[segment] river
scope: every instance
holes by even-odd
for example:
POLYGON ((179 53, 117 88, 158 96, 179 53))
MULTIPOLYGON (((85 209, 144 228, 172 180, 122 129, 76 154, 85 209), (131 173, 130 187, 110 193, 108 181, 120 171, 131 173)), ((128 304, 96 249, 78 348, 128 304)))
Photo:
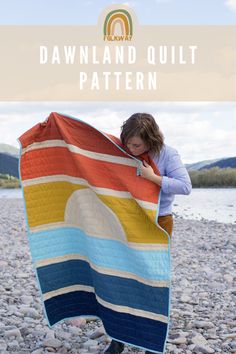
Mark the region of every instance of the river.
MULTIPOLYGON (((173 207, 173 212, 180 216, 184 217, 186 219, 195 219, 199 220, 203 218, 210 220, 214 220, 219 222, 230 223, 236 224, 236 188, 227 188, 229 189, 217 188, 207 189, 201 188, 193 189, 191 194, 187 196, 177 195, 174 202, 173 207)), ((22 193, 21 189, 0 189, 0 198, 22 198, 22 193)))

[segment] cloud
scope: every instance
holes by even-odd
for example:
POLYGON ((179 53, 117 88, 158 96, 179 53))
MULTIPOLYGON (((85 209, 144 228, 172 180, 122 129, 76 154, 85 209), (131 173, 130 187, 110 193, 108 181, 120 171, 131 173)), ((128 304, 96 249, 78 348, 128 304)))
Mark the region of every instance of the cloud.
MULTIPOLYGON (((136 0, 129 0, 131 1, 121 2, 119 3, 122 5, 124 5, 130 7, 134 7, 138 4, 136 4, 136 0)), ((117 6, 117 1, 113 0, 115 1, 111 1, 111 4, 116 4, 117 6)))
MULTIPOLYGON (((133 7, 133 8, 137 6, 137 1, 135 0, 129 0, 131 1, 122 2, 119 4, 124 5, 131 8, 133 7)), ((117 4, 117 1, 112 1, 111 4, 117 4)))
POLYGON ((236 12, 236 0, 226 0, 225 3, 226 6, 231 10, 236 12))
MULTIPOLYGON (((236 144, 234 136, 233 122, 230 121, 229 128, 222 128, 221 125, 223 119, 227 122, 226 116, 223 118, 221 112, 214 112, 214 114, 208 117, 208 115, 196 112, 194 113, 184 115, 180 114, 159 113, 158 122, 165 136, 166 143, 176 148, 180 154, 185 163, 197 162, 203 160, 234 156, 233 155, 236 150, 236 144)), ((230 114, 228 120, 232 120, 230 114)))
POLYGON ((156 0, 154 1, 158 4, 160 4, 165 3, 163 4, 167 3, 170 3, 174 0, 156 0))
POLYGON ((164 134, 166 144, 175 147, 179 152, 184 163, 196 162, 202 160, 233 156, 233 154, 236 150, 236 141, 234 135, 236 128, 236 104, 233 102, 29 102, 18 102, 12 103, 4 102, 0 102, 0 143, 7 143, 18 147, 16 139, 27 130, 36 124, 45 120, 48 115, 53 111, 78 118, 85 121, 99 129, 119 137, 121 124, 132 114, 136 112, 147 112, 153 115, 164 134))

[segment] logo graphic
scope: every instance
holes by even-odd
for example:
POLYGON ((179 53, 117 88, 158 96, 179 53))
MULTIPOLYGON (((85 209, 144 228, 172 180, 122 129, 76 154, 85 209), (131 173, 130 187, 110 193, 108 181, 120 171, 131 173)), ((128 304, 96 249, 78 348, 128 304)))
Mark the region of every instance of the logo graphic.
POLYGON ((103 31, 104 35, 104 40, 113 41, 130 41, 132 37, 133 33, 133 27, 132 20, 131 16, 127 10, 123 9, 115 9, 117 10, 110 11, 105 18, 103 31))

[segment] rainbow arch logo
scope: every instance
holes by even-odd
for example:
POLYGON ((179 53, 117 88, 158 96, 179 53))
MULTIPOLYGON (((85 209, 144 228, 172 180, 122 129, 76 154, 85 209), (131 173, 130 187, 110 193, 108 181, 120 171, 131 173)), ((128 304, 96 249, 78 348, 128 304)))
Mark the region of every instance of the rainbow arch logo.
POLYGON ((106 16, 104 22, 103 32, 104 36, 104 40, 113 41, 130 41, 132 37, 133 33, 133 26, 132 19, 130 14, 127 10, 123 9, 117 9, 110 11, 106 16))

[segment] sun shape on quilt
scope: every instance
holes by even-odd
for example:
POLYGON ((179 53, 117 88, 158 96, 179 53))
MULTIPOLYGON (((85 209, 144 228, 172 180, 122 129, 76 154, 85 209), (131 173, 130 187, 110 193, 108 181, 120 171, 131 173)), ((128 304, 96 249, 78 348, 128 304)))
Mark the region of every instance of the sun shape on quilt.
POLYGON ((79 228, 88 235, 98 237, 117 240, 126 241, 127 239, 123 228, 116 214, 106 205, 99 198, 93 190, 88 188, 74 191, 67 202, 65 210, 65 222, 69 224, 79 228))

